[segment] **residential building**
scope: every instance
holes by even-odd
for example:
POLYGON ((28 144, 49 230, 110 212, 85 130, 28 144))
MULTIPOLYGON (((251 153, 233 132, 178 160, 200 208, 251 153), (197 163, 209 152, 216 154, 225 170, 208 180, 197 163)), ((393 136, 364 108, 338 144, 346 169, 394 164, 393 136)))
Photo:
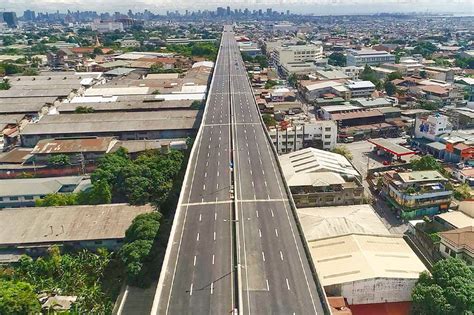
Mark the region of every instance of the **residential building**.
POLYGON ((427 269, 403 238, 401 235, 373 235, 349 234, 308 241, 308 247, 320 280, 323 287, 328 296, 343 296, 350 305, 411 301, 411 292, 417 281, 420 274, 427 269))
POLYGON ((375 90, 375 86, 372 82, 368 81, 352 81, 348 83, 347 82, 346 86, 349 90, 352 98, 370 97, 372 94, 375 90))
POLYGON ((454 80, 454 73, 453 69, 441 67, 426 66, 422 69, 425 73, 427 78, 434 80, 442 81, 447 82, 453 82, 454 80))
POLYGON ((329 80, 325 81, 303 82, 300 86, 300 90, 308 102, 312 102, 316 101, 316 99, 324 97, 326 95, 333 95, 341 97, 346 100, 350 99, 350 91, 342 82, 335 80, 333 81, 329 80))
POLYGON ((86 180, 83 176, 71 176, 67 177, 30 178, 18 179, 10 179, 0 180, 0 208, 15 207, 28 207, 35 206, 35 201, 44 198, 46 195, 56 193, 66 193, 77 192, 85 189, 90 186, 90 180, 86 180))
POLYGON ((415 122, 415 138, 424 138, 432 141, 436 141, 442 134, 450 133, 452 126, 449 122, 448 117, 437 113, 435 114, 431 114, 427 116, 417 116, 415 122))
POLYGON ((358 204, 362 204, 364 188, 361 183, 361 176, 344 156, 334 153, 312 148, 308 148, 280 156, 280 163, 282 167, 284 176, 289 187, 296 205, 298 208, 322 206, 332 206, 358 204))
POLYGON ((27 254, 34 257, 47 253, 48 248, 54 245, 77 249, 85 248, 92 249, 105 248, 111 250, 117 250, 123 243, 126 231, 136 216, 147 213, 151 213, 153 209, 152 205, 132 206, 125 204, 106 204, 102 205, 65 206, 61 207, 44 207, 9 209, 0 211, 0 258, 4 251, 16 253, 17 260, 21 254, 27 254))
POLYGON ((438 171, 421 171, 405 172, 401 173, 392 171, 384 172, 383 178, 384 186, 383 192, 389 204, 391 204, 403 219, 411 219, 424 216, 431 216, 448 210, 453 192, 446 187, 448 180, 441 175, 438 171))
POLYGON ((314 147, 327 150, 333 149, 335 147, 337 140, 337 125, 332 121, 311 121, 302 123, 302 124, 284 128, 284 129, 279 126, 274 127, 269 129, 270 136, 279 154, 292 152, 309 147, 314 147))
POLYGON ((347 66, 356 66, 375 65, 379 65, 385 63, 395 63, 395 56, 385 51, 378 51, 370 49, 366 49, 360 50, 349 49, 347 52, 347 66))
POLYGON ((442 256, 446 257, 450 257, 459 258, 465 261, 469 265, 474 265, 474 227, 473 225, 466 227, 438 233, 440 240, 439 250, 442 256))
POLYGON ((132 39, 122 39, 124 40, 120 40, 120 46, 124 48, 133 48, 140 47, 140 45, 141 45, 139 41, 132 39))

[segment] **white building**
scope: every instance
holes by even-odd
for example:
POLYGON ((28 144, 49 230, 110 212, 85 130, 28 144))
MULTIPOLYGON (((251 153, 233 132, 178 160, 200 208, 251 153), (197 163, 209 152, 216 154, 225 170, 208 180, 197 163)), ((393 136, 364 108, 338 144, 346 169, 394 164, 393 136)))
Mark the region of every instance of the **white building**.
POLYGON ((140 47, 140 42, 136 40, 132 39, 125 39, 120 41, 120 46, 126 48, 131 48, 140 47))
POLYGON ((333 149, 336 145, 337 139, 337 126, 335 121, 313 121, 312 122, 290 127, 285 130, 281 130, 280 128, 273 128, 269 130, 270 136, 279 154, 287 153, 299 150, 308 147, 318 147, 327 150, 333 149))
POLYGON ((95 22, 91 24, 91 28, 93 31, 97 31, 100 33, 104 33, 118 31, 124 31, 123 24, 120 22, 116 22, 108 21, 106 22, 95 22))
POLYGON ((313 261, 322 285, 329 296, 343 296, 350 305, 411 301, 411 292, 417 281, 420 273, 427 270, 425 266, 405 241, 401 235, 373 235, 347 234, 338 236, 319 239, 307 242, 313 261))
POLYGON ((385 63, 395 63, 395 56, 385 51, 378 51, 370 49, 357 50, 349 49, 347 55, 347 66, 358 66, 373 65, 377 65, 385 63))
POLYGON ((423 138, 435 141, 437 137, 443 134, 450 132, 452 127, 448 120, 448 117, 443 115, 437 114, 433 114, 435 115, 430 115, 426 117, 417 117, 415 123, 415 138, 423 138))
POLYGON ((299 45, 283 46, 279 46, 275 47, 273 55, 275 62, 279 66, 283 66, 288 63, 302 62, 307 61, 313 61, 318 60, 323 58, 323 49, 322 45, 308 44, 306 45, 299 45))
POLYGON ((316 82, 302 87, 302 93, 304 94, 305 98, 308 102, 314 102, 317 98, 321 98, 325 94, 334 94, 343 98, 347 101, 350 97, 350 90, 342 83, 338 81, 333 81, 330 80, 326 81, 314 81, 316 82))
POLYGON ((375 85, 370 81, 353 81, 346 84, 346 87, 350 90, 351 94, 351 98, 370 97, 375 90, 375 85))

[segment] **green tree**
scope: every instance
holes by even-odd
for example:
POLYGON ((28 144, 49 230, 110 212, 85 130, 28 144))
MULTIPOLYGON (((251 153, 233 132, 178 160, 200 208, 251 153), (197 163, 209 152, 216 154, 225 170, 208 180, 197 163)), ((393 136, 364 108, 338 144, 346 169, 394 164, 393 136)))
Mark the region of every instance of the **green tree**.
POLYGON ((402 79, 403 77, 401 73, 397 71, 390 73, 387 75, 387 79, 388 81, 392 81, 396 79, 402 79))
POLYGON ((420 54, 425 58, 431 58, 432 54, 439 49, 433 44, 429 42, 424 41, 418 43, 413 50, 413 54, 420 54))
POLYGON ((437 262, 433 267, 432 275, 426 272, 421 273, 419 279, 412 292, 413 308, 415 314, 426 315, 445 315, 471 314, 474 309, 474 272, 464 261, 454 258, 449 258, 437 262))
POLYGON ((420 77, 423 78, 427 78, 427 74, 425 70, 420 70, 419 73, 420 77))
POLYGON ((276 126, 277 123, 275 119, 272 115, 268 114, 263 114, 262 117, 264 124, 268 127, 276 126))
POLYGON ((97 181, 93 183, 93 186, 91 190, 87 191, 86 196, 88 197, 87 198, 85 203, 82 204, 93 204, 91 205, 100 204, 107 204, 111 203, 112 199, 112 196, 111 191, 109 185, 106 181, 97 181))
POLYGON ((161 213, 155 211, 150 213, 142 214, 136 217, 126 232, 125 242, 129 243, 133 242, 137 240, 148 240, 153 241, 157 235, 160 225, 160 221, 162 216, 161 213))
POLYGON ((119 254, 121 259, 125 266, 127 274, 130 280, 135 280, 140 274, 142 270, 144 261, 150 253, 153 243, 153 241, 149 240, 137 240, 130 243, 125 244, 120 250, 119 254))
POLYGON ((464 183, 458 186, 459 187, 454 188, 453 196, 457 199, 463 201, 461 200, 469 199, 471 196, 471 188, 468 184, 464 183))
POLYGON ((385 92, 386 90, 387 95, 391 96, 395 95, 396 91, 396 87, 395 84, 390 81, 386 81, 384 84, 385 92))
POLYGON ((297 86, 297 82, 298 82, 297 78, 295 74, 291 74, 288 78, 288 82, 291 86, 295 87, 297 86))
POLYGON ((265 89, 270 89, 277 85, 277 82, 273 80, 268 80, 265 84, 265 89))
POLYGON ((352 160, 353 157, 352 154, 349 149, 345 146, 338 146, 331 150, 331 152, 336 153, 342 155, 348 159, 349 161, 352 160))
POLYGON ((194 101, 193 101, 190 107, 190 109, 199 110, 203 109, 205 104, 204 103, 203 101, 196 100, 194 101))
POLYGON ((20 281, 16 282, 0 279, 0 314, 37 314, 41 312, 41 307, 36 295, 31 284, 20 281))
POLYGON ((11 85, 8 79, 3 79, 2 83, 1 81, 0 84, 0 90, 6 90, 10 89, 11 85))
POLYGON ((71 194, 53 193, 52 194, 48 194, 43 198, 41 199, 37 199, 34 204, 38 207, 62 206, 74 205, 78 203, 76 194, 70 193, 71 194))
POLYGON ((50 157, 47 162, 48 164, 49 165, 55 167, 60 167, 64 166, 71 165, 70 157, 64 154, 55 154, 50 157))
POLYGON ((78 106, 76 107, 74 112, 79 114, 90 113, 94 113, 94 111, 95 111, 93 107, 85 106, 78 106))
POLYGON ((444 171, 442 164, 436 160, 433 156, 429 155, 425 155, 418 159, 413 159, 410 163, 411 168, 415 171, 432 170, 436 170, 440 172, 444 171))
POLYGON ((381 81, 377 78, 375 71, 368 65, 366 65, 364 69, 359 76, 361 80, 370 81, 375 85, 377 89, 380 89, 381 85, 381 81))
POLYGON ((338 66, 342 66, 340 67, 346 66, 346 57, 343 53, 335 52, 328 57, 328 63, 331 65, 338 66))

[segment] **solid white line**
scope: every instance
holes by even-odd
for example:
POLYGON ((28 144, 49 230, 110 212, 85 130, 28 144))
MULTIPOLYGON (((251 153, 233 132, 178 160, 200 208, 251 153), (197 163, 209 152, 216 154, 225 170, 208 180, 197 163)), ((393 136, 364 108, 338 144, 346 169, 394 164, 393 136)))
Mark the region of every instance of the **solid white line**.
POLYGON ((127 284, 125 288, 124 294, 120 303, 119 310, 118 308, 117 315, 121 315, 123 308, 124 305, 129 292, 129 287, 127 284))

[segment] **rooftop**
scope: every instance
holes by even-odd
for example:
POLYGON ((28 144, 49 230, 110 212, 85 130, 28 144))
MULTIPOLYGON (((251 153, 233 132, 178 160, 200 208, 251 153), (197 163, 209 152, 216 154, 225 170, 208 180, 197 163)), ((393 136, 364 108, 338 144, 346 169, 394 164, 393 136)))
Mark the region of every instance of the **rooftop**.
POLYGON ((310 241, 309 246, 312 257, 322 285, 325 286, 369 279, 380 278, 413 279, 417 279, 420 273, 427 269, 424 265, 405 241, 402 236, 390 235, 367 235, 351 234, 310 241))
POLYGON ((377 215, 371 205, 365 204, 360 205, 336 206, 326 207, 304 208, 297 209, 298 217, 303 229, 306 240, 310 241, 328 237, 340 236, 354 233, 367 234, 375 234, 386 235, 391 234, 377 215))
POLYGON ((370 81, 351 81, 353 82, 349 82, 346 86, 350 89, 375 89, 375 85, 370 81))
POLYGON ((461 228, 472 226, 474 225, 474 218, 460 211, 449 211, 451 212, 442 213, 435 216, 438 217, 445 221, 451 225, 456 229, 461 228))
POLYGON ((10 179, 0 180, 0 197, 18 196, 22 196, 45 195, 58 192, 64 185, 78 185, 83 180, 83 176, 69 176, 65 177, 37 178, 15 179, 10 179))
POLYGON ((466 227, 448 231, 442 232, 439 233, 439 236, 450 244, 456 247, 465 249, 474 255, 474 226, 472 225, 466 227))
POLYGON ((43 207, 12 209, 5 209, 0 212, 0 246, 17 245, 26 245, 30 244, 75 241, 117 239, 121 239, 125 237, 125 232, 135 217, 140 214, 152 212, 153 208, 149 205, 139 206, 132 206, 125 204, 108 204, 104 205, 69 206, 63 207, 43 207))
POLYGON ((72 114, 48 115, 43 117, 38 123, 25 125, 21 135, 38 135, 42 134, 53 135, 87 133, 112 132, 154 130, 194 129, 198 127, 200 113, 196 110, 180 110, 178 111, 144 112, 101 113, 83 114, 72 114))
POLYGON ((376 139, 370 139, 367 141, 378 147, 382 148, 391 153, 398 156, 402 156, 406 155, 415 154, 415 152, 402 146, 392 142, 387 139, 383 138, 378 138, 376 139))
POLYGON ((437 181, 446 181, 447 179, 442 176, 438 171, 428 170, 426 171, 415 171, 402 173, 398 173, 398 175, 403 182, 406 183, 424 182, 437 181))
MULTIPOLYGON (((291 153, 282 155, 279 157, 285 178, 289 182, 297 182, 305 180, 306 176, 303 174, 318 173, 326 173, 331 172, 345 176, 360 177, 360 175, 348 160, 342 155, 326 151, 313 148, 307 148, 291 153)), ((315 178, 311 178, 320 182, 325 182, 324 178, 313 177, 315 178)))
POLYGON ((113 146, 115 142, 113 137, 95 137, 91 138, 65 139, 45 139, 39 141, 31 152, 31 154, 62 154, 82 152, 108 152, 113 146))

